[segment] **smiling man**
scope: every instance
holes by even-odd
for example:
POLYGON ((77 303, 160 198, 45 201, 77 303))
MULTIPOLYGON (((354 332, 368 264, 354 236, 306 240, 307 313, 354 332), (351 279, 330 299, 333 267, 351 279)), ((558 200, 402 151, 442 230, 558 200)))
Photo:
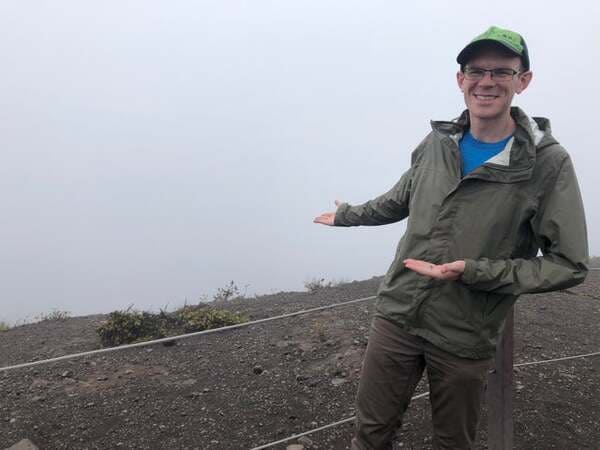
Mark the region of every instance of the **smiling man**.
POLYGON ((551 134, 549 120, 530 117, 511 104, 514 95, 526 90, 532 79, 528 49, 523 38, 513 31, 492 27, 471 41, 459 54, 457 80, 467 108, 456 120, 432 122, 432 130, 412 153, 411 167, 388 192, 363 204, 354 206, 336 200, 337 211, 318 215, 313 222, 334 226, 384 225, 408 218, 407 229, 397 248, 397 254, 379 288, 357 396, 356 432, 351 444, 354 450, 388 449, 424 370, 428 375, 435 448, 467 449, 473 447, 487 375, 507 313, 520 295, 563 289, 582 282, 587 274, 588 253, 585 218, 579 189, 570 156, 551 134))

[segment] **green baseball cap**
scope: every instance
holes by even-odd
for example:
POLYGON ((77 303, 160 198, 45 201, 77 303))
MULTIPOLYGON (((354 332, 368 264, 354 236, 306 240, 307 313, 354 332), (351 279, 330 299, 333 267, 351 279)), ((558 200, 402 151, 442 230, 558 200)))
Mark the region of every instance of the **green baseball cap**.
POLYGON ((528 51, 525 41, 521 35, 513 31, 507 29, 503 29, 495 26, 492 26, 483 33, 472 40, 457 56, 457 62, 462 65, 466 64, 471 57, 480 49, 491 44, 499 46, 520 57, 522 61, 523 67, 526 71, 530 69, 530 63, 528 51))

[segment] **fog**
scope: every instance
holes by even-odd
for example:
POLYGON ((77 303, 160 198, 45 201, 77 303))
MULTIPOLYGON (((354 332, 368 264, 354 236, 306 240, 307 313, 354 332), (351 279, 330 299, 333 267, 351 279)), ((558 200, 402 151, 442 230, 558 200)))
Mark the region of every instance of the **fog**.
POLYGON ((531 115, 550 118, 554 136, 569 150, 576 168, 586 208, 591 254, 600 255, 599 167, 596 108, 600 104, 599 31, 600 8, 597 2, 505 1, 490 8, 486 2, 228 1, 173 2, 161 1, 48 2, 10 1, 0 3, 0 208, 0 321, 23 321, 56 308, 77 315, 111 311, 131 305, 150 310, 208 298, 233 279, 245 295, 304 289, 304 282, 313 278, 360 280, 385 273, 405 226, 403 222, 381 227, 333 228, 311 223, 316 214, 333 210, 335 198, 359 204, 389 189, 408 167, 410 153, 430 129, 429 120, 455 118, 465 107, 456 83, 456 55, 472 38, 493 24, 522 32, 528 44, 534 78, 531 86, 513 102, 531 115))

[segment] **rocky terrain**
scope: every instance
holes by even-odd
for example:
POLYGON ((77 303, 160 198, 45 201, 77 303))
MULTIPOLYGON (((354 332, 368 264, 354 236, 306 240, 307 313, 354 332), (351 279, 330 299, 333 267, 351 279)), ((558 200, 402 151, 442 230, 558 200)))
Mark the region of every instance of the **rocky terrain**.
MULTIPOLYGON (((249 449, 352 416, 354 399, 373 306, 372 300, 333 309, 183 340, 172 346, 157 345, 86 357, 0 373, 0 448, 6 448, 26 437, 42 449, 249 449)), ((600 356, 515 368, 515 447, 519 449, 600 449, 600 356)), ((600 272, 591 273, 584 285, 562 292, 521 297, 515 313, 515 363, 524 362, 600 351, 600 272)), ((98 315, 19 326, 0 334, 0 367, 99 348, 100 344, 95 329, 104 316, 98 315)), ((255 319, 374 295, 380 278, 323 289, 315 293, 290 292, 228 302, 226 307, 255 319)), ((431 449, 430 411, 427 397, 412 402, 395 449, 431 449)), ((348 423, 303 437, 302 442, 306 449, 348 449, 353 426, 348 423)), ((478 448, 486 448, 485 416, 480 427, 478 448)), ((283 449, 297 439, 270 448, 283 449)), ((416 392, 426 392, 425 379, 416 392)))

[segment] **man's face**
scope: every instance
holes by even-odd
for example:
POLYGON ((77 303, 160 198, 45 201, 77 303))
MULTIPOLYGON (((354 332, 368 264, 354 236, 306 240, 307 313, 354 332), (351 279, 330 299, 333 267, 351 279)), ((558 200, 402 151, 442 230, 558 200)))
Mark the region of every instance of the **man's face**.
POLYGON ((493 79, 490 72, 485 72, 483 78, 476 80, 468 79, 462 71, 457 72, 457 82, 464 95, 465 103, 473 119, 490 120, 497 119, 509 114, 512 99, 515 93, 520 94, 528 85, 531 80, 532 75, 531 71, 521 73, 521 61, 519 57, 506 56, 490 48, 477 54, 466 64, 466 68, 487 69, 512 69, 520 73, 505 81, 493 79))

